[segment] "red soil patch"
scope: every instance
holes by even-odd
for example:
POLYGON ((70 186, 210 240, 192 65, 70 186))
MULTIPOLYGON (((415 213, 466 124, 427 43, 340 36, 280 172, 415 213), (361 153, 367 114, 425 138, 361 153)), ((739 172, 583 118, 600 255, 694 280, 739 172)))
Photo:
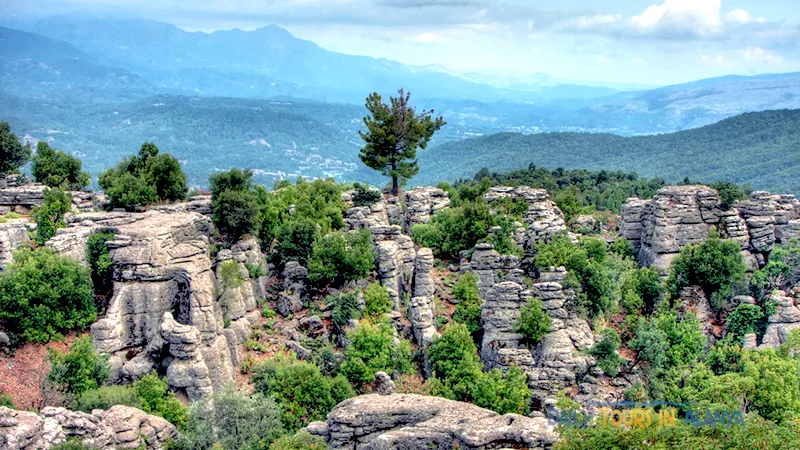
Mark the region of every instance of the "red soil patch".
POLYGON ((0 390, 9 394, 18 408, 24 410, 37 410, 45 406, 45 400, 43 396, 42 387, 51 367, 47 359, 47 348, 62 350, 67 350, 70 345, 80 334, 69 334, 64 342, 52 342, 45 344, 28 343, 17 349, 13 357, 5 354, 0 354, 0 390))

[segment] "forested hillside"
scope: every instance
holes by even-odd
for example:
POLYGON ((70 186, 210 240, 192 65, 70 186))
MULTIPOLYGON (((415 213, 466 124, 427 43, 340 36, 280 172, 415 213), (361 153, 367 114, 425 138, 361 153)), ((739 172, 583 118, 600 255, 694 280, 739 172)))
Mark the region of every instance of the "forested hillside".
POLYGON ((420 176, 413 181, 422 185, 442 179, 455 179, 471 176, 483 167, 496 171, 519 169, 530 163, 546 167, 601 169, 629 171, 648 177, 661 177, 668 181, 677 181, 687 177, 705 182, 724 180, 740 183, 751 183, 755 188, 783 192, 800 192, 800 183, 796 176, 800 161, 800 110, 783 110, 744 114, 702 128, 669 134, 626 138, 609 134, 567 133, 548 133, 529 135, 514 133, 502 133, 443 144, 420 154, 420 176))

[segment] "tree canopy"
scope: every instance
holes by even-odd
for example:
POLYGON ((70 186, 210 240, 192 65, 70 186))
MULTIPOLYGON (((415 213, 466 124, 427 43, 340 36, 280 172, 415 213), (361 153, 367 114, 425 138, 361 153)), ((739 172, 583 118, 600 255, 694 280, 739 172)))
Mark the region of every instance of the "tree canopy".
POLYGON ((90 174, 82 171, 82 163, 80 159, 59 150, 54 150, 46 141, 40 141, 37 145, 36 155, 33 157, 31 169, 33 176, 36 181, 51 187, 72 190, 79 190, 89 185, 90 179, 90 174))
POLYGON ((0 173, 14 172, 27 163, 31 156, 31 149, 29 145, 23 145, 17 136, 11 132, 10 125, 6 122, 0 122, 0 173))

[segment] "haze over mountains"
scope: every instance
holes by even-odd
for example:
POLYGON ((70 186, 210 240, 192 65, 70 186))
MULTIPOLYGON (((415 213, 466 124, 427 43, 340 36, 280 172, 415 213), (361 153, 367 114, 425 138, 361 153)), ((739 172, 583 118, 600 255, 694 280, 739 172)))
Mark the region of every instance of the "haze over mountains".
MULTIPOLYGON (((421 157, 422 164, 450 165, 461 144, 453 141, 500 132, 597 132, 626 136, 672 132, 703 126, 744 112, 800 108, 800 73, 718 78, 648 90, 630 91, 640 86, 567 83, 544 76, 506 77, 472 73, 460 74, 442 68, 409 66, 387 60, 330 52, 309 41, 298 39, 280 27, 268 26, 252 31, 187 32, 168 24, 144 20, 114 20, 74 15, 49 18, 29 28, 33 33, 0 27, 0 119, 9 121, 16 133, 30 140, 47 139, 58 148, 81 154, 86 168, 95 174, 149 140, 182 159, 192 184, 204 185, 210 172, 235 166, 255 168, 259 183, 296 175, 383 181, 357 159, 364 96, 375 90, 388 96, 401 87, 411 91, 414 103, 442 114, 448 124, 421 157)), ((647 159, 621 166, 627 152, 636 152, 638 147, 624 145, 613 155, 597 154, 591 167, 632 170, 648 174, 647 159)), ((515 144, 514 163, 550 166, 563 159, 515 144)), ((676 165, 666 176, 693 175, 692 167, 676 165)), ((468 175, 466 165, 441 174, 448 177, 468 175)), ((485 163, 490 169, 511 168, 491 157, 485 163)), ((480 141, 506 145, 505 137, 480 141)), ((761 135, 767 141, 783 138, 761 135)), ((743 178, 758 187, 760 181, 743 178)), ((752 157, 745 151, 736 158, 752 157)), ((478 148, 470 141, 464 148, 478 148)))

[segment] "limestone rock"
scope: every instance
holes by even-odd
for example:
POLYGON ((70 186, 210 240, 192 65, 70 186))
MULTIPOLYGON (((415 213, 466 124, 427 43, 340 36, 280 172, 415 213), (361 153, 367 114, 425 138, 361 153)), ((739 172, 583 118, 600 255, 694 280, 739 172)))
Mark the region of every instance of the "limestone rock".
POLYGON ((480 243, 477 244, 470 260, 462 263, 460 269, 461 272, 471 271, 478 279, 477 283, 481 297, 485 296, 490 288, 500 281, 500 274, 504 274, 519 267, 520 262, 518 257, 511 255, 501 255, 496 251, 491 243, 480 243))
POLYGON ((63 408, 45 407, 39 414, 0 407, 0 447, 7 449, 34 450, 50 448, 69 439, 76 439, 90 448, 103 449, 135 449, 162 450, 169 441, 177 439, 178 433, 174 426, 162 418, 147 414, 135 408, 117 405, 106 411, 96 410, 90 414, 70 411, 63 408))
POLYGON ((44 191, 48 188, 41 184, 33 183, 0 189, 0 206, 6 206, 19 213, 28 213, 34 207, 42 205, 44 198, 44 191))
POLYGON ((421 248, 417 253, 415 263, 413 295, 408 311, 408 319, 411 324, 415 339, 421 348, 427 347, 438 334, 434 322, 434 285, 431 273, 433 266, 433 254, 430 248, 421 248))
POLYGON ((768 318, 767 328, 762 340, 761 348, 768 347, 773 348, 777 348, 786 341, 789 333, 795 329, 800 328, 800 311, 797 300, 783 291, 776 291, 765 299, 767 303, 771 302, 776 304, 776 312, 768 318))
POLYGON ((18 248, 23 244, 29 242, 28 231, 25 219, 11 219, 6 223, 0 224, 0 271, 3 271, 8 264, 12 262, 12 252, 18 248))
POLYGON ((451 449, 455 447, 469 449, 506 448, 524 448, 535 449, 550 448, 558 439, 545 418, 531 418, 513 414, 501 415, 473 405, 437 397, 408 394, 379 395, 373 394, 352 398, 341 403, 329 413, 325 423, 312 423, 304 430, 325 437, 331 450, 360 448, 377 450, 400 449, 451 449))
POLYGON ((389 375, 385 372, 380 371, 375 373, 375 382, 373 387, 374 392, 376 392, 381 395, 391 395, 396 392, 396 388, 392 380, 389 375))
POLYGON ((414 225, 428 223, 434 214, 450 205, 449 195, 441 189, 434 187, 420 187, 404 193, 405 198, 406 214, 404 226, 406 232, 410 232, 414 225))

